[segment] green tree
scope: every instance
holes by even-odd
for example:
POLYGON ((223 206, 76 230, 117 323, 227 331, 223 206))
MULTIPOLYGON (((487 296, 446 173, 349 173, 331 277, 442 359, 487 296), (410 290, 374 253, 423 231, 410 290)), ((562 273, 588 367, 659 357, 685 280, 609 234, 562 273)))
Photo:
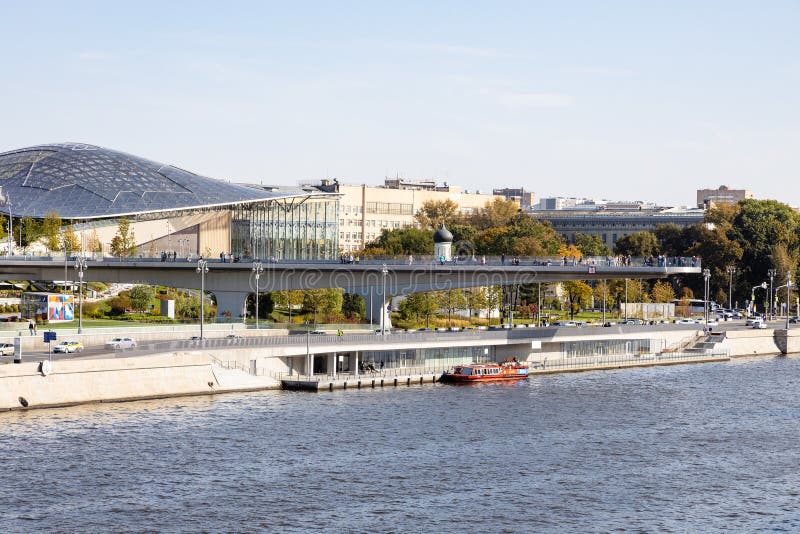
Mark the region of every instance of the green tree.
POLYGON ((658 254, 658 249, 659 245, 658 240, 652 232, 637 232, 621 238, 616 242, 615 249, 617 254, 628 255, 642 257, 652 256, 658 254))
POLYGON ((49 211, 42 222, 41 232, 45 240, 45 245, 49 251, 59 251, 62 246, 60 235, 60 229, 62 225, 62 221, 59 215, 54 211, 49 211))
POLYGON ((439 309, 447 310, 448 322, 448 326, 451 326, 451 315, 459 310, 467 309, 467 299, 463 289, 450 289, 437 292, 438 304, 439 309))
POLYGON ((578 233, 574 235, 575 246, 579 249, 583 256, 606 256, 611 254, 611 250, 602 240, 598 235, 593 235, 578 233))
POLYGON ((458 213, 458 205, 450 199, 440 201, 434 200, 425 201, 415 215, 415 219, 423 229, 428 229, 435 230, 442 224, 449 225, 457 219, 458 213))
POLYGON ((469 311, 470 319, 475 311, 485 309, 488 303, 488 288, 482 287, 472 288, 465 290, 466 303, 466 307, 469 311))
POLYGON ((304 313, 313 313, 314 317, 314 323, 317 323, 317 318, 318 314, 322 314, 328 319, 341 313, 343 300, 342 290, 338 288, 327 288, 323 289, 308 290, 304 291, 303 306, 304 313))
POLYGON ((130 303, 132 309, 139 311, 146 312, 151 309, 155 298, 155 290, 152 286, 144 285, 136 285, 129 291, 128 296, 130 303))
POLYGON ((349 293, 343 294, 342 313, 348 318, 362 320, 366 315, 366 304, 364 299, 360 295, 349 293))
POLYGON ((383 229, 379 237, 375 240, 367 245, 365 249, 365 254, 410 255, 417 255, 432 254, 433 250, 433 232, 429 230, 423 230, 415 228, 401 228, 391 230, 383 229))
POLYGON ((43 230, 42 223, 28 216, 26 216, 16 223, 20 225, 21 233, 21 240, 20 245, 24 247, 28 246, 37 240, 42 236, 43 230))
POLYGON ((430 318, 435 314, 438 309, 438 296, 436 292, 422 292, 420 293, 413 293, 401 302, 400 307, 400 313, 403 318, 407 320, 414 318, 415 320, 424 319, 426 326, 430 327, 430 318))
POLYGON ((573 281, 569 281, 562 283, 566 292, 569 303, 570 315, 573 320, 575 313, 588 304, 592 295, 592 287, 582 281, 577 280, 573 281))
MULTIPOLYGON (((258 306, 259 319, 267 319, 274 309, 274 302, 271 293, 265 292, 259 292, 259 308, 258 306)), ((250 293, 246 301, 246 309, 249 316, 254 318, 255 314, 255 293, 250 293)))

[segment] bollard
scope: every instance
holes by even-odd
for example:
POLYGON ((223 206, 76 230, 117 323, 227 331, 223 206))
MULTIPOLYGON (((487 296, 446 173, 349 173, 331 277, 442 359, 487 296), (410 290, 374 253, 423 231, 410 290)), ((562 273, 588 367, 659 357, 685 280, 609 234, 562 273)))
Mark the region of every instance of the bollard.
POLYGON ((394 386, 396 387, 398 384, 398 380, 395 376, 394 381, 394 386))

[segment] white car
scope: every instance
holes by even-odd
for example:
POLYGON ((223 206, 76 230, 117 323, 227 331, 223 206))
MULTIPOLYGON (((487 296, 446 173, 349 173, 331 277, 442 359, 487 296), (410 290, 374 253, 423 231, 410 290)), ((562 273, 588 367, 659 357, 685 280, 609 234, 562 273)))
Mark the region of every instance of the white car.
POLYGON ((7 356, 14 355, 15 349, 14 350, 14 345, 9 343, 3 343, 1 344, 0 345, 0 356, 7 356))
POLYGON ((116 350, 121 350, 132 349, 137 347, 136 341, 128 337, 117 337, 119 338, 114 338, 108 342, 104 343, 106 348, 110 348, 116 350))
POLYGON ((755 329, 767 329, 767 324, 763 321, 754 321, 753 324, 752 328, 755 329))
POLYGON ((675 324, 697 324, 697 321, 693 319, 685 318, 681 318, 683 319, 677 319, 675 320, 675 324))

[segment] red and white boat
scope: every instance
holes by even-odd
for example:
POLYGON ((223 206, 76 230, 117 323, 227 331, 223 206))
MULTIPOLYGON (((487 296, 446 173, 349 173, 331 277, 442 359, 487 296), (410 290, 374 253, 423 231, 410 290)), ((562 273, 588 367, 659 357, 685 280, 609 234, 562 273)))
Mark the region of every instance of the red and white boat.
POLYGON ((439 380, 444 382, 467 383, 502 381, 510 381, 523 380, 527 378, 529 369, 528 366, 515 361, 496 364, 497 363, 484 364, 468 364, 455 366, 452 370, 444 373, 439 380))

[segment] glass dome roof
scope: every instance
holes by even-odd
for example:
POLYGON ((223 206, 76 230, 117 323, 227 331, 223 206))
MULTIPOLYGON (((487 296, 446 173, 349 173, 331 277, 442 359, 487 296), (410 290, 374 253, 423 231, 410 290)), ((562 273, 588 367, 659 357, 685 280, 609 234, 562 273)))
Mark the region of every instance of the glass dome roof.
POLYGON ((0 186, 11 202, 11 210, 14 215, 41 218, 53 210, 63 219, 89 219, 244 203, 293 196, 284 192, 277 192, 237 185, 197 175, 173 166, 159 163, 120 152, 86 144, 66 143, 38 146, 0 153, 0 186))

